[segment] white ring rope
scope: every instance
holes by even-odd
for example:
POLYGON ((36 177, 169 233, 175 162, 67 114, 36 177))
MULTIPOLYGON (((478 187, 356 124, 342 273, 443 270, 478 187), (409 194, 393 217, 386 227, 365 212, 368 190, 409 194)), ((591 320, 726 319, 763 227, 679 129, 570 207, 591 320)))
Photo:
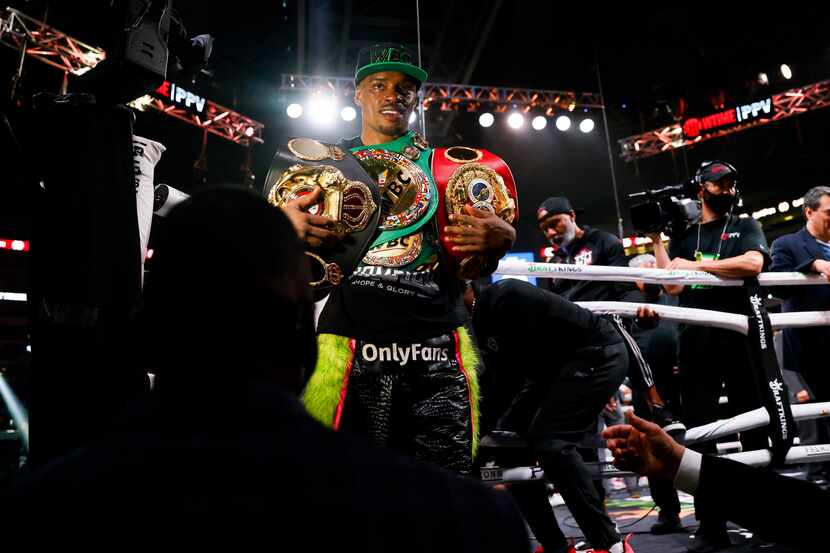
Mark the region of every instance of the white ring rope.
MULTIPOLYGON (((630 302, 575 302, 580 306, 593 312, 614 314, 626 317, 635 317, 638 307, 647 306, 657 312, 661 319, 666 321, 715 327, 736 331, 746 335, 748 331, 748 317, 744 315, 693 308, 630 302)), ((769 315, 773 330, 785 328, 824 326, 830 325, 830 311, 814 311, 808 312, 773 313, 769 315)))
MULTIPOLYGON (((797 464, 830 461, 830 444, 817 444, 819 445, 798 446, 794 446, 789 449, 784 461, 785 464, 797 464)), ((755 450, 724 455, 722 457, 728 458, 752 466, 764 466, 769 465, 772 461, 772 454, 771 450, 755 450)))
MULTIPOLYGON (((500 261, 495 274, 510 276, 525 276, 613 282, 641 282, 657 284, 699 284, 740 287, 744 285, 743 280, 723 279, 707 272, 609 266, 579 265, 544 263, 530 263, 516 260, 500 261)), ((613 314, 626 317, 635 317, 639 307, 649 306, 665 321, 723 328, 746 335, 748 331, 748 319, 746 315, 672 306, 626 302, 575 302, 580 306, 593 312, 613 314)), ((685 444, 701 442, 768 425, 771 417, 765 408, 759 408, 730 418, 689 429, 686 433, 685 444)), ((830 326, 830 311, 769 313, 772 329, 830 326)), ((807 275, 800 273, 762 273, 757 277, 761 286, 822 285, 830 282, 821 275, 807 275)), ((789 449, 784 462, 790 464, 830 461, 830 444, 794 446, 789 449)), ((790 405, 794 420, 808 420, 830 416, 830 402, 790 405)), ((769 465, 772 461, 772 451, 764 449, 725 455, 723 456, 751 466, 769 465)), ((504 470, 503 480, 520 480, 544 477, 540 472, 529 467, 515 467, 504 470)), ((614 476, 614 470, 601 470, 602 477, 614 476)))
MULTIPOLYGON (((744 431, 765 426, 769 423, 770 419, 767 410, 763 408, 758 408, 727 419, 710 423, 687 430, 684 445, 711 440, 744 431)), ((822 418, 830 416, 830 402, 823 402, 819 403, 799 404, 790 405, 794 420, 801 421, 822 418)))
MULTIPOLYGON (((703 271, 672 270, 652 268, 638 268, 614 266, 582 265, 547 263, 532 263, 516 260, 502 260, 494 274, 510 276, 527 276, 573 280, 611 281, 616 282, 633 282, 637 281, 658 284, 705 284, 713 286, 743 286, 743 280, 724 279, 703 271)), ((796 272, 771 272, 758 275, 759 284, 763 286, 820 285, 830 283, 827 279, 820 275, 807 275, 796 272)))

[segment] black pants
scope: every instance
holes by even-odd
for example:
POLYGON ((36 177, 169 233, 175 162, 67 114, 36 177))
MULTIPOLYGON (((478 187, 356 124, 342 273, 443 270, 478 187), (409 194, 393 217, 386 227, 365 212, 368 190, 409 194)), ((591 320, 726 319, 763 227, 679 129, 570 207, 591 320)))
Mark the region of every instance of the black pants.
MULTIPOLYGON (((545 381, 529 380, 519 393, 505 415, 499 421, 499 429, 515 431, 525 436, 533 447, 548 478, 554 483, 587 539, 594 548, 605 549, 621 540, 614 524, 609 517, 599 496, 584 462, 575 445, 584 435, 595 433, 599 414, 624 379, 628 364, 628 354, 625 346, 621 341, 611 345, 586 348, 578 351, 572 360, 566 363, 556 377, 545 381)), ((566 543, 545 493, 529 484, 523 484, 512 489, 514 497, 537 538, 548 549, 553 549, 566 543)))
POLYGON ((466 475, 472 471, 472 407, 468 376, 474 378, 475 367, 462 367, 457 356, 457 333, 451 333, 417 343, 374 344, 357 341, 343 414, 341 429, 367 435, 374 444, 395 449, 429 463, 466 475))
MULTIPOLYGON (((746 337, 733 331, 714 328, 688 326, 681 331, 679 339, 679 362, 683 411, 687 427, 691 428, 712 422, 718 419, 720 395, 725 382, 730 415, 735 415, 761 407, 760 392, 757 378, 748 360, 748 345, 746 337)), ((766 429, 762 428, 740 433, 743 450, 767 449, 768 445, 766 429)), ((704 453, 716 453, 716 441, 707 441, 693 446, 694 450, 704 453)), ((702 525, 725 525, 725 520, 711 520, 697 513, 702 525)))

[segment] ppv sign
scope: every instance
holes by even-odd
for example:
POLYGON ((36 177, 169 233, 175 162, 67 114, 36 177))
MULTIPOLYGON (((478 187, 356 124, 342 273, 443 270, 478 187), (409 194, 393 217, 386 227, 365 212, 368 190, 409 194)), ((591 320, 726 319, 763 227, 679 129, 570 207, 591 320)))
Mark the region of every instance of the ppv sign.
POLYGON ((772 114, 773 106, 771 97, 762 100, 738 106, 732 109, 701 118, 691 118, 685 121, 683 125, 683 132, 686 137, 693 138, 698 136, 707 131, 714 130, 756 120, 772 114))
POLYGON ((206 102, 206 98, 190 92, 178 85, 165 81, 155 92, 159 95, 173 102, 198 113, 203 113, 206 102))

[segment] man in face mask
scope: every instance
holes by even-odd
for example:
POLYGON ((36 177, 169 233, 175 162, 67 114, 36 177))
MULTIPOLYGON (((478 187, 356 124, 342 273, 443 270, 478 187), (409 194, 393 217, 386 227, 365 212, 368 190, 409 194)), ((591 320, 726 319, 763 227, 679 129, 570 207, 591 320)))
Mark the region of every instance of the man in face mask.
MULTIPOLYGON (((668 253, 659 235, 651 236, 658 268, 705 271, 724 278, 738 279, 756 276, 771 264, 766 240, 758 222, 751 218, 739 218, 732 213, 737 201, 738 172, 732 165, 721 161, 708 161, 701 164, 695 175, 701 205, 699 222, 672 238, 668 253)), ((681 394, 686 426, 693 427, 716 421, 722 386, 725 382, 730 409, 733 415, 755 409, 761 405, 760 392, 747 356, 747 337, 732 331, 701 326, 686 326, 680 328, 678 355, 681 394)), ((668 294, 679 295, 681 306, 742 314, 746 314, 746 290, 736 287, 712 287, 700 285, 664 285, 668 294)), ((695 539, 688 548, 694 552, 713 551, 730 545, 724 520, 708 517, 704 513, 695 539)), ((744 451, 767 448, 766 429, 740 433, 744 451)), ((714 453, 715 442, 704 442, 698 449, 705 453, 714 453)))

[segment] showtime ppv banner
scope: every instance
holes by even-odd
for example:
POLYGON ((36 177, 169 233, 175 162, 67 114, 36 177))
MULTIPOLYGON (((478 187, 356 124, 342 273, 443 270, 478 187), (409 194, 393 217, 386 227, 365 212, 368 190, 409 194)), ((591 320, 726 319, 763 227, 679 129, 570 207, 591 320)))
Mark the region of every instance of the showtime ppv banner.
POLYGON ((772 96, 761 100, 738 106, 715 114, 700 118, 689 118, 682 124, 683 135, 688 138, 695 138, 708 132, 722 129, 770 116, 773 110, 772 96))

